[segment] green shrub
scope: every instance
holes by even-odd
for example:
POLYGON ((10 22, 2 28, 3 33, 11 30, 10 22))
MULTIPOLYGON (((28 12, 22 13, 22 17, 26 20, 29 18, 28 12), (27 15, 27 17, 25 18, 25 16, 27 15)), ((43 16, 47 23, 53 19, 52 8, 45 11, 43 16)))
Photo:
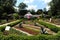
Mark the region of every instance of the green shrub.
POLYGON ((3 27, 0 27, 0 31, 3 32, 5 30, 5 26, 1 26, 3 27))
POLYGON ((19 17, 18 13, 14 13, 13 16, 14 19, 19 19, 19 17))
POLYGON ((17 24, 21 22, 21 20, 15 22, 13 22, 7 25, 10 25, 12 27, 17 24))
MULTIPOLYGON (((7 25, 10 25, 12 27, 17 24, 21 22, 21 20, 17 20, 19 21, 12 22, 7 25)), ((2 25, 1 27, 0 25, 0 31, 2 31, 2 33, 5 29, 6 25, 2 25)))
POLYGON ((11 34, 7 36, 1 35, 0 36, 0 40, 60 40, 60 35, 45 35, 41 34, 43 35, 31 36, 22 36, 14 34, 11 34))
POLYGON ((0 39, 5 40, 60 40, 60 36, 56 35, 44 35, 32 36, 21 36, 13 34, 11 34, 7 36, 1 36, 0 39))
POLYGON ((38 22, 42 25, 43 25, 48 28, 55 32, 56 32, 60 31, 60 28, 55 26, 56 25, 49 24, 45 22, 42 21, 38 22))

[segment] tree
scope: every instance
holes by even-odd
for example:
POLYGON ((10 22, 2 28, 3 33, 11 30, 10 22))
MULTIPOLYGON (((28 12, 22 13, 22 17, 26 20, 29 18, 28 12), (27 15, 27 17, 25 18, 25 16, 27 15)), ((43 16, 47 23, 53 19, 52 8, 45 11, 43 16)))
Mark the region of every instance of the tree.
POLYGON ((13 16, 14 19, 19 19, 19 17, 18 13, 14 13, 13 16))
POLYGON ((33 9, 28 11, 32 14, 36 14, 35 10, 33 9))
POLYGON ((14 6, 15 6, 16 0, 6 0, 3 6, 4 10, 5 13, 6 11, 9 15, 9 13, 13 13, 14 11, 13 5, 14 6))
POLYGON ((43 12, 46 16, 48 14, 48 10, 47 12, 46 8, 44 8, 43 12))
POLYGON ((20 11, 22 9, 24 9, 28 6, 26 4, 22 2, 23 3, 20 3, 18 7, 19 7, 20 11))
POLYGON ((20 3, 18 7, 19 7, 19 15, 24 15, 28 12, 27 11, 25 8, 28 6, 26 4, 22 2, 23 3, 20 3))
POLYGON ((42 12, 42 9, 38 9, 36 13, 38 14, 42 14, 43 10, 42 12))
POLYGON ((0 10, 1 8, 0 13, 2 17, 5 12, 6 14, 5 18, 6 17, 8 17, 6 16, 14 12, 14 10, 13 6, 15 6, 16 0, 0 0, 0 10))
POLYGON ((51 6, 50 10, 51 12, 51 16, 56 16, 60 15, 60 0, 53 0, 48 4, 51 6))

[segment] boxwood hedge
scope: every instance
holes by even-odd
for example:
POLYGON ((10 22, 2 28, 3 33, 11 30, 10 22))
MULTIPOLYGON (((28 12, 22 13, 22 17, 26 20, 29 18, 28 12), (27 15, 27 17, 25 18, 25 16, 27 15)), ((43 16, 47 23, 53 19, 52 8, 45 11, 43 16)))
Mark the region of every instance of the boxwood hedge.
POLYGON ((57 33, 59 30, 60 32, 60 27, 58 27, 54 25, 47 23, 43 21, 39 21, 39 25, 40 24, 48 28, 57 33))
MULTIPOLYGON (((7 25, 10 25, 12 27, 22 21, 20 20, 16 20, 18 21, 11 22, 8 24, 7 25)), ((2 25, 1 27, 0 25, 0 31, 4 31, 6 26, 6 25, 2 25)))
MULTIPOLYGON (((58 32, 57 35, 45 35, 43 34, 35 36, 26 36, 13 34, 10 34, 6 36, 7 35, 4 35, 0 32, 0 40, 60 40, 60 32, 57 31, 60 31, 59 29, 60 29, 60 28, 57 27, 53 25, 47 23, 40 21, 42 22, 38 22, 41 24, 47 27, 56 32, 58 32)), ((20 22, 21 21, 17 21, 19 22, 13 22, 7 25, 9 25, 13 26, 20 22)), ((3 31, 2 29, 6 28, 5 27, 5 25, 4 25, 0 27, 0 31, 3 31)))
POLYGON ((2 35, 0 36, 0 40, 60 40, 60 35, 45 35, 41 34, 43 35, 31 36, 21 36, 13 34, 11 34, 7 36, 2 35))

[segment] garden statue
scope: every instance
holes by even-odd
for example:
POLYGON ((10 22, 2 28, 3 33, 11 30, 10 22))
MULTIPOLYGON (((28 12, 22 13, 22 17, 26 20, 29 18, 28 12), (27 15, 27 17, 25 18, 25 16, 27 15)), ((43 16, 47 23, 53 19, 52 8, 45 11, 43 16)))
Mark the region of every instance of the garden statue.
POLYGON ((3 33, 4 35, 8 35, 9 33, 10 27, 11 29, 10 25, 7 25, 4 32, 3 33))
POLYGON ((11 27, 8 25, 7 25, 5 29, 7 31, 9 31, 11 27))
POLYGON ((53 21, 52 20, 52 19, 51 17, 49 22, 53 21))
POLYGON ((49 22, 52 22, 53 17, 51 17, 49 22))
POLYGON ((41 27, 41 33, 43 34, 47 34, 47 32, 45 28, 43 27, 41 27))

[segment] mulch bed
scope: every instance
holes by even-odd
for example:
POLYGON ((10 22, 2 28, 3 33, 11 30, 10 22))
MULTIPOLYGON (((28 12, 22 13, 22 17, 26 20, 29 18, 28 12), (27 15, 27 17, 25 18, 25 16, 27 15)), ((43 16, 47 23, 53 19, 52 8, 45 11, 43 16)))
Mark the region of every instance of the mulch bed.
POLYGON ((40 31, 40 28, 41 27, 32 25, 28 24, 23 24, 24 26, 28 26, 32 28, 39 29, 40 31))
POLYGON ((35 31, 22 27, 24 28, 14 27, 20 30, 24 31, 30 34, 36 35, 40 33, 39 32, 35 32, 35 31))

